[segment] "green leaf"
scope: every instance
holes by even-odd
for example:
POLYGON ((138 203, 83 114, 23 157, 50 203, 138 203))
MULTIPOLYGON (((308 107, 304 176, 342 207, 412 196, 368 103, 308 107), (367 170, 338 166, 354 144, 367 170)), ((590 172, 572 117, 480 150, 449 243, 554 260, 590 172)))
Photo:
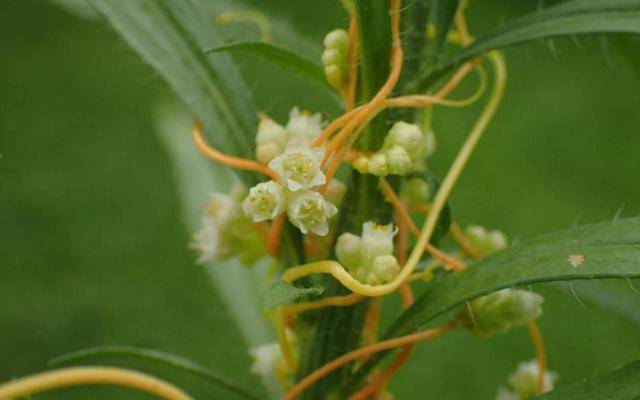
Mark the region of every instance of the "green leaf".
POLYGON ((263 292, 261 297, 263 306, 267 309, 271 309, 281 305, 291 304, 308 296, 320 296, 324 291, 324 287, 306 287, 308 288, 297 287, 286 283, 280 280, 276 280, 269 285, 263 292))
MULTIPOLYGON (((103 14, 115 29, 168 83, 195 117, 200 120, 212 144, 224 152, 246 157, 253 157, 253 140, 257 123, 257 116, 247 88, 231 58, 227 54, 209 59, 200 49, 223 45, 202 0, 133 0, 127 1, 91 0, 92 4, 103 14)), ((249 183, 253 178, 248 174, 240 174, 249 183)))
MULTIPOLYGON (((490 256, 471 265, 466 269, 456 273, 447 274, 437 281, 432 282, 414 304, 393 323, 384 335, 382 340, 404 335, 425 327, 427 323, 474 298, 505 288, 548 282, 599 279, 623 279, 640 277, 640 218, 630 218, 579 227, 547 235, 512 246, 506 250, 490 256)), ((382 354, 369 361, 362 369, 362 373, 366 372, 382 358, 382 354)))
POLYGON ((155 350, 121 346, 104 346, 85 349, 69 353, 56 357, 50 361, 50 365, 54 365, 96 358, 102 356, 123 356, 123 357, 149 361, 171 367, 191 375, 204 379, 213 384, 224 388, 243 399, 257 400, 259 397, 251 393, 227 378, 205 367, 179 356, 155 350))
POLYGON ((640 359, 620 368, 619 368, 597 377, 561 387, 545 395, 536 398, 542 400, 582 400, 586 399, 593 400, 637 400, 640 393, 640 359))
POLYGON ((432 3, 435 10, 434 17, 434 21, 436 28, 435 47, 436 51, 439 50, 445 41, 453 23, 454 17, 459 4, 459 0, 432 0, 432 3))
POLYGON ((326 88, 334 92, 333 88, 327 82, 324 72, 320 66, 299 56, 291 51, 262 42, 238 42, 215 47, 203 51, 206 53, 215 53, 241 51, 248 52, 262 56, 271 61, 301 74, 311 79, 326 88))
POLYGON ((640 33, 640 0, 574 0, 525 16, 513 20, 490 34, 479 39, 473 44, 437 66, 432 70, 424 70, 418 75, 422 77, 412 85, 412 90, 423 91, 428 88, 430 84, 460 64, 468 60, 491 50, 535 40, 565 35, 601 33, 640 33))

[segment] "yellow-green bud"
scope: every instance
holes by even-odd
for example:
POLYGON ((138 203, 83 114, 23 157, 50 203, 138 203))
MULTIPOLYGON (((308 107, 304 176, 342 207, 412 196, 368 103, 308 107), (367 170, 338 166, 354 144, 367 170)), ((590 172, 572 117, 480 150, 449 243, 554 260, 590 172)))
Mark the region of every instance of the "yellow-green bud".
POLYGON ((345 266, 349 271, 356 271, 361 265, 362 260, 361 253, 361 245, 362 241, 360 237, 351 233, 344 233, 338 237, 335 248, 336 256, 339 262, 345 266))
POLYGON ((283 148, 278 145, 279 144, 273 143, 265 143, 256 146, 256 151, 255 149, 256 157, 257 161, 263 164, 268 164, 270 161, 283 152, 283 148))
POLYGON ((376 257, 373 261, 372 267, 372 271, 383 283, 388 282, 394 279, 400 271, 400 267, 396 258, 392 255, 383 255, 376 257))
POLYGON ((265 116, 262 116, 259 123, 256 138, 256 144, 261 145, 261 144, 274 143, 278 144, 280 147, 284 148, 288 140, 288 134, 286 130, 280 125, 271 119, 265 116))
POLYGON ((429 157, 433 155, 435 152, 437 148, 437 140, 435 135, 433 131, 428 131, 424 138, 423 152, 425 157, 429 157))
POLYGON ((369 159, 365 156, 359 156, 353 163, 353 168, 355 169, 362 174, 367 173, 368 173, 369 169, 369 159))
POLYGON ((487 231, 483 226, 472 225, 465 228, 465 235, 473 247, 482 257, 504 249, 508 246, 507 238, 505 234, 497 230, 491 231, 487 231))
POLYGON ((348 50, 349 36, 347 32, 343 29, 336 29, 329 32, 325 37, 323 43, 325 48, 329 48, 338 50, 344 53, 348 50))
POLYGON ((389 174, 389 172, 386 155, 383 153, 377 153, 370 158, 368 162, 368 173, 378 176, 385 176, 389 174))
POLYGON ((418 178, 412 178, 404 181, 401 188, 400 192, 400 196, 406 203, 413 204, 417 204, 429 202, 431 199, 431 189, 429 185, 425 180, 418 178))
POLYGON ((507 331, 514 324, 519 325, 526 324, 538 318, 542 313, 542 305, 544 298, 537 293, 518 289, 503 289, 475 299, 468 303, 468 307, 464 311, 461 319, 468 329, 476 335, 485 337, 503 333, 507 331))
POLYGON ((402 121, 398 121, 393 125, 385 139, 383 147, 388 148, 394 145, 400 146, 404 148, 413 160, 420 152, 422 139, 422 133, 420 129, 417 125, 411 124, 402 121))
POLYGON ((331 86, 337 89, 341 89, 344 83, 344 74, 340 67, 336 65, 327 65, 324 69, 325 75, 327 80, 331 86))
POLYGON ((406 150, 402 147, 398 145, 394 145, 387 149, 384 153, 386 157, 386 161, 388 169, 389 174, 400 175, 406 174, 411 171, 412 167, 412 161, 409 155, 406 150))
POLYGON ((345 62, 345 54, 339 50, 335 48, 326 48, 322 54, 322 61, 325 66, 333 65, 334 66, 342 66, 345 62))

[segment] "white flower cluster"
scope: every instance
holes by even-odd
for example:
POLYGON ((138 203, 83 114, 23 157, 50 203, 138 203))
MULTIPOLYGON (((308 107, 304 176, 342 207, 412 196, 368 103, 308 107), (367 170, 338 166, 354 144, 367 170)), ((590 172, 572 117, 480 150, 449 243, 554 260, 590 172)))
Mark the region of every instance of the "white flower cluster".
POLYGON ((201 228, 195 235, 192 247, 200 252, 199 263, 225 259, 235 256, 239 257, 241 262, 247 265, 251 265, 266 254, 261 238, 253 223, 246 217, 239 206, 239 202, 245 196, 246 191, 240 184, 231 189, 230 194, 218 193, 213 193, 209 195, 201 221, 201 228))
POLYGON ((337 29, 328 33, 324 39, 324 50, 322 56, 322 60, 327 80, 331 86, 339 90, 343 89, 348 77, 348 67, 347 58, 348 54, 349 38, 347 32, 342 29, 337 29))
POLYGON ((344 233, 338 238, 335 249, 336 257, 350 272, 359 281, 372 285, 377 285, 390 281, 395 278, 400 271, 400 267, 397 260, 393 255, 394 246, 393 239, 397 231, 392 224, 380 225, 370 221, 363 224, 362 237, 351 233, 344 233))
POLYGON ((369 157, 363 155, 354 161, 354 168, 361 173, 369 173, 377 176, 398 175, 404 175, 419 168, 422 159, 431 155, 435 150, 435 137, 433 133, 429 131, 425 136, 417 125, 399 121, 394 124, 385 138, 382 148, 377 152, 369 157))
MULTIPOLYGON (((532 360, 527 362, 523 362, 519 364, 517 370, 509 376, 508 383, 512 390, 500 387, 496 400, 529 400, 539 394, 539 380, 540 376, 538 366, 536 360, 532 360)), ((543 380, 543 393, 553 390, 554 385, 558 378, 557 374, 546 370, 543 380)))
POLYGON ((485 256, 504 249, 509 246, 506 235, 502 232, 498 230, 489 231, 482 226, 474 225, 470 225, 465 230, 465 235, 474 249, 478 252, 480 256, 485 256))
POLYGON ((285 128, 265 115, 261 115, 260 121, 256 137, 256 160, 263 164, 267 164, 286 150, 289 144, 297 142, 303 144, 307 144, 314 139, 321 135, 323 128, 320 114, 311 114, 305 111, 300 111, 296 106, 290 111, 289 120, 285 128))
MULTIPOLYGON (((257 145, 256 153, 259 161, 265 163, 278 175, 280 182, 271 181, 260 183, 251 188, 242 205, 244 212, 256 222, 274 219, 286 212, 292 224, 299 228, 302 233, 306 234, 310 232, 319 236, 325 236, 329 230, 328 219, 337 214, 337 207, 313 189, 326 183, 326 178, 321 169, 321 165, 324 153, 322 149, 311 148, 309 142, 322 133, 320 114, 313 115, 305 114, 294 108, 291 113, 286 129, 266 117, 260 122, 256 139, 257 145)), ((334 179, 327 188, 327 197, 338 203, 346 190, 340 182, 334 179)))

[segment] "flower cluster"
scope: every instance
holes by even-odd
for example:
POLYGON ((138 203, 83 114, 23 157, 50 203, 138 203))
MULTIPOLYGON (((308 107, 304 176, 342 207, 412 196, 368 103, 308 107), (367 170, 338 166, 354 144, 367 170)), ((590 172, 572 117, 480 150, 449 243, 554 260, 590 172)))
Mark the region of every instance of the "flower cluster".
POLYGON ((503 289, 475 299, 468 303, 468 306, 463 313, 461 319, 462 323, 474 334, 478 336, 487 337, 506 332, 513 325, 519 325, 526 324, 535 320, 542 314, 542 305, 544 298, 538 294, 530 291, 515 289, 503 289))
POLYGON ((338 90, 342 90, 347 82, 348 76, 348 65, 347 60, 348 56, 349 38, 347 32, 342 29, 335 29, 327 34, 324 39, 324 50, 322 56, 322 60, 326 77, 330 85, 338 90))
POLYGON ((362 156, 355 160, 353 167, 362 173, 369 173, 377 176, 398 175, 405 175, 422 167, 421 162, 435 151, 435 135, 429 131, 425 136, 417 125, 399 121, 394 124, 385 138, 382 148, 377 152, 370 156, 362 156))
MULTIPOLYGON (((528 400, 534 397, 540 393, 539 387, 540 371, 535 360, 519 363, 517 370, 509 376, 508 383, 512 390, 500 387, 496 400, 528 400)), ((558 378, 557 374, 545 370, 543 382, 542 394, 553 390, 554 385, 558 378)))
POLYGON ((398 274, 400 267, 396 258, 392 255, 394 250, 393 239, 397 231, 392 224, 384 225, 379 225, 372 222, 363 223, 362 237, 351 233, 345 233, 339 236, 335 248, 335 252, 338 259, 350 272, 354 277, 364 283, 375 285, 390 281, 398 274))
MULTIPOLYGON (((309 115, 294 108, 290 114, 290 119, 285 129, 269 118, 263 117, 258 129, 256 155, 259 162, 268 163, 268 167, 278 175, 279 182, 271 181, 260 183, 251 188, 242 205, 244 211, 255 222, 272 220, 286 212, 291 223, 297 227, 305 234, 310 232, 323 237, 329 232, 328 219, 337 213, 337 208, 314 189, 326 183, 326 179, 321 167, 324 151, 319 148, 312 148, 308 143, 322 133, 320 115, 309 115)), ((335 183, 332 188, 332 195, 338 190, 335 183)))
POLYGON ((504 249, 508 246, 507 238, 505 234, 499 230, 487 231, 483 226, 471 225, 465 229, 465 235, 474 249, 478 252, 480 256, 485 256, 504 249))
POLYGON ((192 247, 201 252, 197 263, 203 263, 215 260, 222 260, 237 256, 244 265, 251 265, 267 254, 261 237, 254 224, 244 214, 239 206, 239 202, 246 194, 246 190, 240 184, 232 188, 230 194, 218 193, 211 193, 205 205, 205 210, 201 220, 201 228, 195 235, 192 247))

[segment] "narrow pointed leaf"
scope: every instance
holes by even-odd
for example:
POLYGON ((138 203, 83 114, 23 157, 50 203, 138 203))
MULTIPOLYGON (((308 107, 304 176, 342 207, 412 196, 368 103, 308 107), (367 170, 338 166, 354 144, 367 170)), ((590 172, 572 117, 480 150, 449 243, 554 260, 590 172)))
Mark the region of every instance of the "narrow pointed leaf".
POLYGON ((324 72, 320 66, 306 59, 305 59, 290 51, 273 45, 261 42, 237 42, 207 49, 203 51, 208 54, 214 53, 235 52, 247 52, 258 55, 300 74, 327 88, 333 92, 333 88, 327 82, 324 72))
POLYGON ((437 79, 448 72, 456 66, 487 51, 523 43, 534 40, 566 35, 602 33, 640 33, 640 0, 611 0, 605 1, 595 0, 574 0, 525 16, 515 19, 488 35, 478 39, 474 44, 458 53, 446 61, 438 65, 432 70, 423 70, 418 81, 412 86, 413 90, 424 90, 437 79))
MULTIPOLYGON (((472 299, 505 288, 516 287, 545 282, 602 279, 627 279, 640 277, 640 218, 630 218, 584 226, 550 234, 515 245, 504 251, 490 256, 471 265, 466 269, 459 272, 445 275, 438 282, 433 282, 416 302, 395 321, 383 336, 383 340, 407 334, 423 328, 431 321, 472 299)), ((362 367, 362 374, 373 367, 382 357, 383 352, 362 367)))
POLYGON ((436 28, 435 47, 436 50, 440 49, 445 41, 453 23, 454 17, 459 4, 459 0, 433 0, 432 2, 435 7, 435 24, 436 28))
POLYGON ((262 296, 262 303, 264 308, 269 309, 275 308, 279 305, 283 305, 295 303, 299 300, 308 296, 320 296, 324 291, 324 287, 306 287, 308 288, 297 287, 286 283, 280 280, 276 280, 263 291, 262 296))
MULTIPOLYGON (((224 152, 246 157, 253 156, 253 139, 257 122, 257 116, 246 86, 231 58, 227 54, 212 58, 202 53, 201 49, 218 46, 223 44, 204 4, 199 0, 130 0, 126 1, 90 0, 98 11, 103 14, 118 33, 166 80, 195 118, 201 121, 213 145, 224 152)), ((246 173, 241 175, 246 179, 251 180, 246 173)))
POLYGON ((637 400, 640 395, 640 359, 627 365, 591 379, 585 380, 561 387, 545 395, 536 398, 542 400, 582 400, 586 399, 593 400, 637 400))
POLYGON ((224 388, 233 393, 239 398, 253 400, 257 400, 259 397, 251 393, 227 378, 205 367, 185 358, 172 354, 150 349, 146 349, 122 346, 106 346, 104 347, 96 347, 77 351, 62 355, 51 360, 49 365, 54 365, 93 359, 98 357, 111 356, 122 357, 127 359, 131 359, 149 361, 156 364, 172 367, 185 373, 205 380, 213 384, 224 388))

